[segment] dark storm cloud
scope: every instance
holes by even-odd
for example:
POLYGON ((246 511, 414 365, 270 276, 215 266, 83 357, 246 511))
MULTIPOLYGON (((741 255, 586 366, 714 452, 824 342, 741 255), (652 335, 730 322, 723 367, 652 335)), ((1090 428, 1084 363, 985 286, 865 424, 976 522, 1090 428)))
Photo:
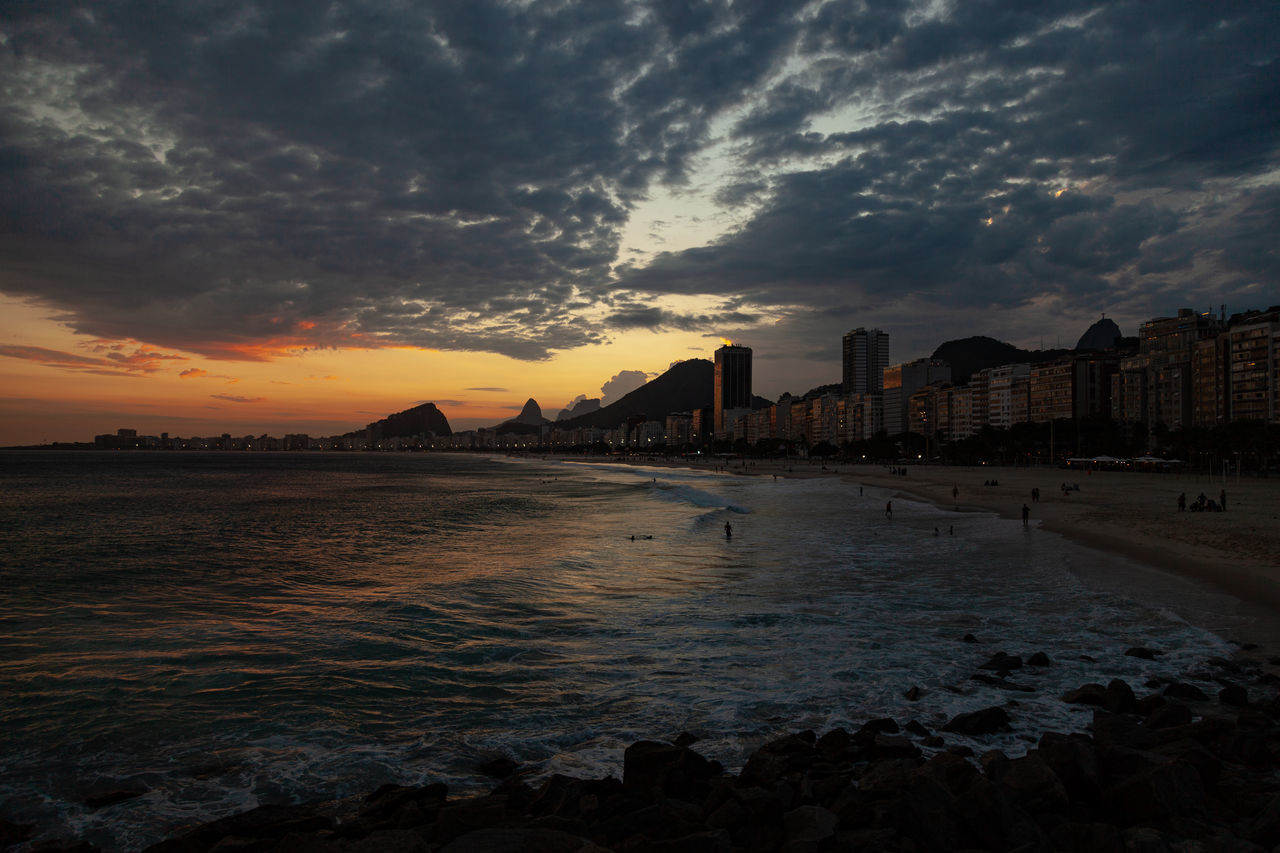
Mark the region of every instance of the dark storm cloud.
POLYGON ((1044 297, 1166 310, 1211 284, 1216 298, 1275 296, 1280 17, 1272 3, 1133 2, 754 2, 430 3, 241 3, 5 3, 0 30, 0 291, 45 299, 77 330, 103 338, 139 340, 225 358, 267 358, 288 347, 409 345, 495 351, 527 360, 605 340, 612 329, 695 329, 760 320, 759 305, 873 306, 908 297, 939 308, 1016 307, 1044 297), (639 202, 662 185, 690 183, 715 143, 731 160, 710 197, 735 211, 739 227, 708 245, 633 262, 614 276, 623 228, 639 202), (664 291, 735 298, 731 314, 678 314, 647 297, 664 291))
POLYGON ((1279 14, 1273 5, 1177 3, 1035 4, 962 3, 951 8, 946 18, 915 24, 898 4, 828 4, 799 43, 816 61, 772 89, 734 128, 743 164, 740 181, 721 190, 721 198, 761 199, 749 222, 710 246, 665 255, 623 273, 622 284, 642 290, 734 294, 768 304, 822 304, 855 296, 877 304, 912 293, 942 306, 1014 306, 1047 296, 1086 302, 1153 302, 1166 312, 1207 284, 1188 275, 1196 256, 1218 258, 1200 273, 1244 299, 1246 279, 1277 297, 1274 241, 1265 225, 1276 220, 1274 191, 1280 136, 1279 14), (823 134, 810 127, 824 112, 843 108, 860 117, 860 129, 823 134), (1235 221, 1205 222, 1210 209, 1227 197, 1241 210, 1235 221), (771 170, 767 190, 760 189, 760 169, 771 170), (809 170, 784 167, 809 157, 809 170), (1250 189, 1249 179, 1272 185, 1250 189))

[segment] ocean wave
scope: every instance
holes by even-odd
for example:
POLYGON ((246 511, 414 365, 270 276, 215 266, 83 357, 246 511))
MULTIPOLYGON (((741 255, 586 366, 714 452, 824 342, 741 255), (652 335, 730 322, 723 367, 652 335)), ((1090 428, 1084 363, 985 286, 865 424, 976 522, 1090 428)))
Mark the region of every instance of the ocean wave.
POLYGON ((700 508, 722 509, 741 514, 751 514, 751 509, 724 496, 685 484, 657 483, 653 493, 660 499, 675 503, 681 503, 700 508))

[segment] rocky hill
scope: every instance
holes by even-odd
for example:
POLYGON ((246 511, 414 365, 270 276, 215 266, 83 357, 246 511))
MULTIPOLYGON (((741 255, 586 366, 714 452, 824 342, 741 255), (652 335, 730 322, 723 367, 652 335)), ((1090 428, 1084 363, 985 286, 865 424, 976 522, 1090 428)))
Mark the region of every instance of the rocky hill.
POLYGON ((931 358, 945 360, 951 367, 953 384, 965 384, 974 373, 987 368, 1022 362, 1035 363, 1050 361, 1069 354, 1073 350, 1061 349, 1039 350, 1033 351, 1021 349, 1011 344, 982 335, 944 342, 934 352, 931 358))
MULTIPOLYGON (((566 429, 581 427, 613 428, 635 416, 644 415, 652 419, 663 419, 668 413, 687 412, 712 405, 714 394, 714 363, 705 359, 690 359, 676 364, 661 375, 609 405, 599 409, 558 422, 557 426, 566 429)), ((755 396, 751 407, 758 408, 769 405, 769 401, 755 396)))
POLYGON ((398 413, 393 414, 368 425, 368 429, 378 432, 382 438, 406 437, 428 432, 433 433, 438 436, 450 436, 452 432, 445 415, 432 403, 428 402, 398 413))

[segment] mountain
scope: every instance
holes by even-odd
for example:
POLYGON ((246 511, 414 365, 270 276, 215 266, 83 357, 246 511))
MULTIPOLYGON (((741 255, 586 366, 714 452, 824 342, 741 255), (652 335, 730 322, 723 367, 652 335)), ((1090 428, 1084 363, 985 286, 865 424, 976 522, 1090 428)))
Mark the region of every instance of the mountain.
MULTIPOLYGON (((668 413, 687 412, 712 405, 714 396, 714 363, 705 359, 690 359, 673 365, 666 372, 608 406, 558 422, 557 427, 568 429, 586 427, 614 428, 632 417, 642 415, 655 420, 663 419, 668 413)), ((772 404, 757 395, 752 397, 752 408, 761 408, 772 404)))
POLYGON ((952 384, 965 384, 973 374, 987 368, 1022 362, 1035 363, 1049 361, 1070 354, 1071 350, 1059 349, 1028 351, 983 335, 944 342, 934 352, 931 358, 945 360, 951 366, 952 384))
POLYGON ((428 432, 441 436, 450 436, 452 432, 445 415, 432 403, 428 402, 398 413, 393 414, 368 425, 368 429, 374 431, 383 438, 406 437, 428 432))
POLYGON ((499 433, 518 434, 536 434, 540 432, 543 425, 549 422, 543 418, 540 406, 534 399, 530 398, 526 402, 518 416, 491 428, 499 433))
POLYGON ((645 415, 654 419, 663 418, 667 413, 688 411, 711 405, 714 393, 714 364, 706 359, 690 359, 676 364, 661 375, 609 405, 587 413, 575 416, 557 424, 563 428, 591 427, 614 428, 635 415, 645 415))
POLYGON ((591 412, 598 411, 601 407, 601 398, 593 398, 591 399, 581 399, 576 401, 571 408, 567 408, 560 411, 555 420, 559 422, 591 412))
POLYGON ((1098 321, 1092 324, 1080 339, 1076 346, 1076 350, 1103 350, 1113 348, 1116 344, 1117 339, 1123 337, 1120 327, 1112 320, 1104 317, 1098 321))
POLYGON ((534 399, 530 398, 526 402, 521 412, 514 420, 520 423, 541 426, 544 422, 541 409, 538 403, 534 399))

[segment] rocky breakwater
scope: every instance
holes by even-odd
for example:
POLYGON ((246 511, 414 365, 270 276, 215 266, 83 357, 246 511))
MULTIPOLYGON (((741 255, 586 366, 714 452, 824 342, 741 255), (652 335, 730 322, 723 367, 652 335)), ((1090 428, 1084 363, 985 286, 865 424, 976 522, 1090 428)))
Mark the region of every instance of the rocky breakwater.
MULTIPOLYGON (((503 780, 487 795, 451 800, 444 785, 409 787, 388 785, 359 800, 260 808, 204 825, 149 848, 149 853, 308 851, 488 853, 587 853, 604 850, 638 853, 877 851, 1263 851, 1280 849, 1280 711, 1275 676, 1264 667, 1217 658, 1183 680, 1160 680, 1141 685, 1142 696, 1124 681, 1082 685, 1061 700, 1093 707, 1091 733, 1045 733, 1020 757, 968 747, 1022 722, 1017 701, 956 716, 934 733, 916 721, 870 720, 855 731, 799 732, 759 747, 736 776, 691 748, 697 740, 685 734, 671 742, 640 741, 625 750, 623 778, 579 779, 556 775, 532 785, 515 763, 499 759, 484 769, 503 780)), ((996 672, 1020 663, 1015 655, 991 658, 996 672)), ((92 850, 86 845, 47 848, 92 850)))

